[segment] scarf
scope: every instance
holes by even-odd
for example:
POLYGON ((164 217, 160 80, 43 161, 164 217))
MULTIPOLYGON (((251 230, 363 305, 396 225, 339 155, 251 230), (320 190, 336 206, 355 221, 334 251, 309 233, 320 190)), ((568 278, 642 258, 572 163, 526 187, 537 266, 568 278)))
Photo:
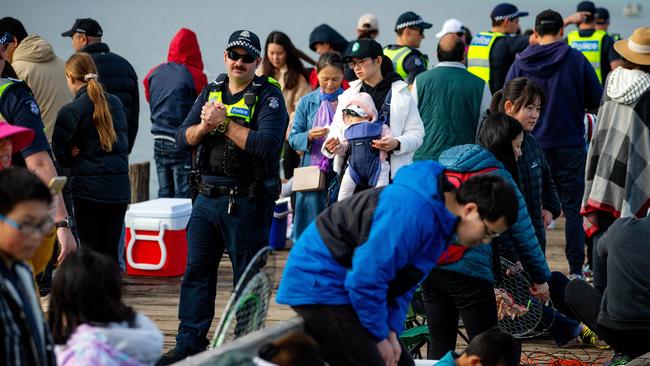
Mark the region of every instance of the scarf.
MULTIPOLYGON (((313 123, 312 128, 317 127, 327 127, 331 124, 335 111, 332 104, 344 90, 340 88, 332 93, 324 93, 322 89, 320 89, 320 100, 321 102, 313 123)), ((330 168, 329 159, 320 152, 325 139, 325 137, 311 141, 311 151, 310 166, 318 166, 322 172, 329 172, 330 168)))

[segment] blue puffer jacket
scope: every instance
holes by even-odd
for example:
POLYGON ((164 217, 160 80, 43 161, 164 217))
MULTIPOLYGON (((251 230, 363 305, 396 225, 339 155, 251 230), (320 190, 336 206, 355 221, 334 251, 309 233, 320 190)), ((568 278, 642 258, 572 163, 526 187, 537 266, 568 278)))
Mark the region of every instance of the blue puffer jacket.
MULTIPOLYGON (((518 220, 502 238, 510 238, 511 243, 506 240, 502 240, 500 245, 514 247, 524 268, 535 283, 545 283, 550 276, 550 271, 537 240, 534 229, 528 214, 525 202, 511 175, 497 159, 486 149, 478 145, 467 144, 454 147, 447 150, 442 153, 439 160, 448 170, 462 172, 478 171, 493 167, 498 169, 487 174, 496 174, 507 180, 515 190, 519 204, 518 220)), ((467 250, 459 261, 439 267, 447 270, 494 282, 492 255, 492 249, 490 245, 481 245, 467 250)))
POLYGON ((405 317, 415 288, 436 264, 440 255, 452 239, 458 218, 446 209, 441 191, 443 168, 438 162, 422 161, 404 167, 397 173, 393 184, 385 187, 363 191, 326 209, 309 226, 294 245, 287 261, 276 299, 278 303, 294 306, 307 305, 351 305, 357 314, 361 323, 377 341, 385 339, 391 329, 399 335, 403 330, 405 317))

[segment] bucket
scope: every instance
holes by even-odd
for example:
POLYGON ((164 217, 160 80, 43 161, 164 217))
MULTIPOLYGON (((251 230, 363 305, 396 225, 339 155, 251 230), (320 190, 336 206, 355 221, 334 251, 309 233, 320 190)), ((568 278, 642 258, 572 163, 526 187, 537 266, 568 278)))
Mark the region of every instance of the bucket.
POLYGON ((283 249, 286 245, 287 217, 290 212, 289 206, 290 200, 290 196, 276 201, 274 211, 269 238, 269 245, 275 250, 283 249))

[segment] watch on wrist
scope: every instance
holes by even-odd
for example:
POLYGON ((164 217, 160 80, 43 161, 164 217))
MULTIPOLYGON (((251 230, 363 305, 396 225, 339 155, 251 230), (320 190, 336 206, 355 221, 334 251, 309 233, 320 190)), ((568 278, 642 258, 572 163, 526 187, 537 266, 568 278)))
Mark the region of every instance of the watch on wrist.
POLYGON ((219 125, 217 127, 217 131, 220 133, 225 133, 227 129, 228 123, 229 125, 230 120, 229 118, 225 118, 223 122, 219 125))
POLYGON ((64 219, 55 223, 56 228, 71 228, 73 224, 72 218, 69 216, 64 219))

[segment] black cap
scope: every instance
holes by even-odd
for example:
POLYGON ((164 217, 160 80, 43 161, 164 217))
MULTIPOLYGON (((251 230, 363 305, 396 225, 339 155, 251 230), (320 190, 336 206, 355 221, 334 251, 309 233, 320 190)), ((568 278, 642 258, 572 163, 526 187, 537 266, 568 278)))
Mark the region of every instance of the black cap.
POLYGON ((599 7, 601 8, 596 8, 594 15, 594 18, 598 21, 596 22, 604 23, 608 22, 610 18, 610 14, 606 8, 599 7))
POLYGON ((383 50, 380 44, 376 41, 372 39, 361 39, 349 43, 343 55, 343 61, 346 62, 353 58, 363 58, 370 57, 375 58, 383 55, 383 50))
POLYGON ((502 3, 495 6, 490 16, 492 20, 497 21, 502 21, 506 19, 512 19, 520 17, 524 17, 529 15, 529 13, 520 11, 518 9, 515 5, 508 3, 502 3))
POLYGON ((547 9, 538 14, 535 20, 535 29, 542 27, 546 29, 554 30, 558 30, 564 25, 564 21, 561 15, 556 11, 549 9, 547 9))
POLYGON ((89 18, 85 18, 81 19, 76 19, 76 20, 71 29, 61 34, 64 37, 72 37, 76 33, 82 33, 88 36, 95 37, 100 37, 103 35, 103 31, 101 27, 98 22, 93 19, 89 18))
POLYGON ((260 41, 257 35, 251 31, 245 30, 240 30, 233 32, 229 38, 228 43, 226 47, 227 50, 237 46, 244 48, 249 55, 256 57, 261 57, 261 50, 260 41))
POLYGON ((425 22, 420 16, 413 12, 409 11, 402 14, 398 17, 395 28, 396 32, 402 29, 410 27, 418 28, 423 29, 428 29, 432 27, 432 24, 425 22))
POLYGON ((591 1, 583 1, 578 4, 576 11, 581 12, 587 12, 591 14, 592 15, 596 12, 596 8, 594 3, 591 1))

